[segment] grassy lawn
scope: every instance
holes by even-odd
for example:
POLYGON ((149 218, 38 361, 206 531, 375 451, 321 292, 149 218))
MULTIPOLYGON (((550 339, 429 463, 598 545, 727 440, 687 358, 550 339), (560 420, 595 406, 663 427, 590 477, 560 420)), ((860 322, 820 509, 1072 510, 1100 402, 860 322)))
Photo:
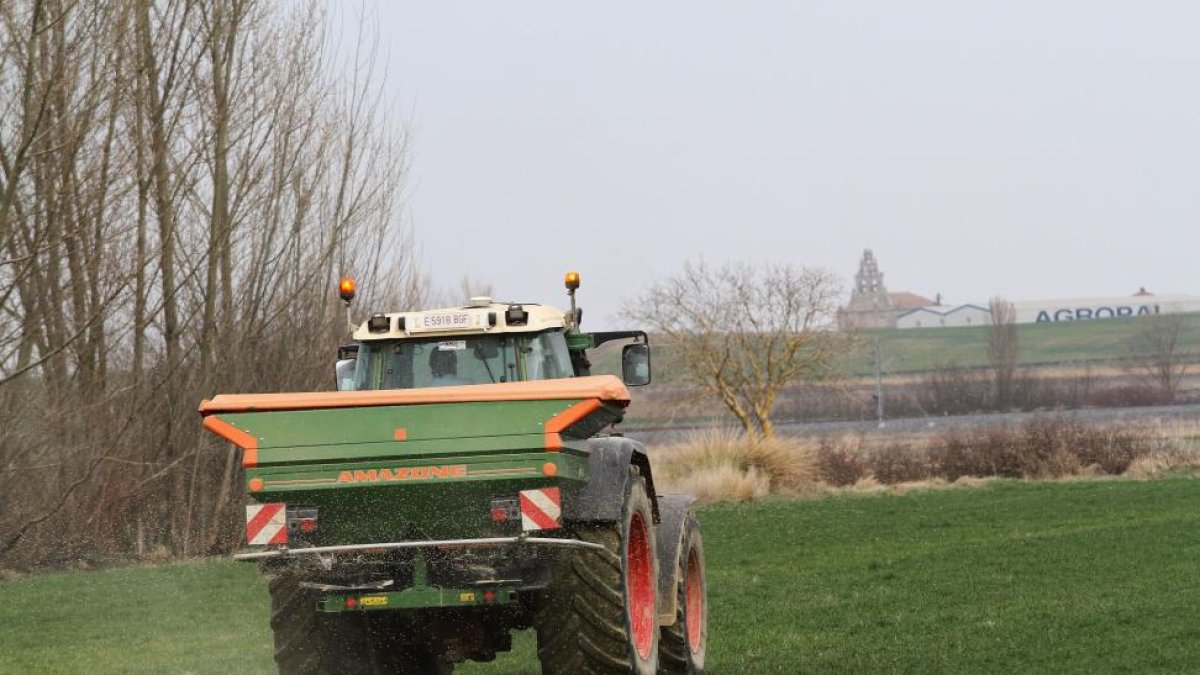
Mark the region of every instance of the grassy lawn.
MULTIPOLYGON (((701 513, 708 551, 711 613, 710 671, 715 673, 878 672, 1154 672, 1196 670, 1200 587, 1194 582, 1200 556, 1200 480, 1173 479, 1154 482, 999 483, 980 488, 915 492, 904 495, 851 495, 804 502, 779 501, 708 508, 701 513)), ((0 672, 175 673, 272 672, 264 588, 252 567, 222 561, 34 577, 0 584, 0 672)), ((515 651, 491 664, 467 664, 459 673, 537 673, 531 639, 520 636, 515 651)))
MULTIPOLYGON (((846 356, 841 368, 850 375, 865 376, 874 374, 873 337, 880 339, 885 375, 926 371, 949 365, 968 367, 982 366, 987 363, 988 327, 977 326, 918 329, 887 329, 863 331, 861 348, 846 356)), ((1087 321, 1019 325, 1020 359, 1023 365, 1078 363, 1105 364, 1129 356, 1130 339, 1143 327, 1141 321, 1126 319, 1100 319, 1087 321)), ((670 342, 664 338, 652 339, 654 354, 654 383, 677 385, 679 368, 670 342)), ((612 343, 591 354, 593 373, 620 374, 620 345, 612 343)), ((1181 344, 1200 344, 1200 313, 1180 316, 1182 324, 1181 344)))
MULTIPOLYGON (((1142 322, 1126 319, 1101 319, 1089 321, 1031 324, 1021 324, 1018 328, 1022 364, 1029 365, 1074 362, 1104 362, 1128 356, 1130 339, 1142 328, 1142 322)), ((951 364, 962 366, 980 366, 987 363, 987 327, 956 327, 948 328, 867 331, 864 337, 880 339, 885 371, 891 373, 928 370, 951 364)), ((1181 339, 1188 345, 1200 341, 1200 314, 1181 315, 1182 327, 1181 339)), ((858 374, 873 373, 873 356, 869 349, 865 349, 848 364, 848 371, 858 374)))

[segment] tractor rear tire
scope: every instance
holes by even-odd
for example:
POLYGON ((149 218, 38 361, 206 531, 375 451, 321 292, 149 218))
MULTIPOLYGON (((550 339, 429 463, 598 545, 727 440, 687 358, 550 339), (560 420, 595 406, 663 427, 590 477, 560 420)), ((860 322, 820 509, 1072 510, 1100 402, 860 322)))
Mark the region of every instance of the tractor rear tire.
POLYGON ((291 575, 279 575, 271 578, 269 582, 272 610, 270 623, 274 634, 275 659, 280 675, 315 675, 334 672, 363 675, 375 672, 365 617, 360 613, 321 613, 315 608, 322 595, 317 591, 301 587, 299 579, 291 575))
POLYGON ((315 608, 322 595, 319 591, 303 588, 294 576, 282 575, 271 578, 269 588, 272 601, 271 626, 274 632, 275 658, 280 675, 321 675, 331 673, 354 675, 451 675, 455 665, 441 659, 413 634, 413 627, 389 612, 322 613, 315 608))
POLYGON ((706 571, 702 536, 695 515, 689 512, 685 517, 682 534, 676 582, 676 615, 674 624, 663 627, 660 642, 660 673, 675 675, 690 675, 704 673, 707 643, 707 606, 706 571))
POLYGON ((632 466, 626 483, 621 520, 614 523, 579 523, 573 528, 579 539, 603 545, 604 549, 578 549, 572 552, 543 595, 543 600, 535 620, 539 658, 543 675, 653 675, 658 667, 657 581, 658 571, 652 507, 643 477, 632 466))

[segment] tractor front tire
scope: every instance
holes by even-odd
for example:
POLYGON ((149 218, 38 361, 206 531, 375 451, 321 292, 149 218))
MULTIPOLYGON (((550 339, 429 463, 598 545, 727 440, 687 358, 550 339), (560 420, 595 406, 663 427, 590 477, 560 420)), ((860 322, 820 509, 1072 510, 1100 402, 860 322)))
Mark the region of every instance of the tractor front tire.
POLYGON ((535 621, 539 658, 543 675, 627 675, 654 675, 658 668, 657 580, 658 570, 652 506, 643 477, 631 466, 625 490, 621 520, 614 523, 581 523, 574 526, 576 536, 582 540, 602 545, 603 549, 577 549, 571 554, 546 591, 535 621))
POLYGON ((698 522, 694 514, 687 512, 683 525, 676 584, 676 615, 674 624, 663 627, 660 642, 660 673, 687 675, 704 673, 707 642, 707 606, 706 573, 703 543, 698 522))

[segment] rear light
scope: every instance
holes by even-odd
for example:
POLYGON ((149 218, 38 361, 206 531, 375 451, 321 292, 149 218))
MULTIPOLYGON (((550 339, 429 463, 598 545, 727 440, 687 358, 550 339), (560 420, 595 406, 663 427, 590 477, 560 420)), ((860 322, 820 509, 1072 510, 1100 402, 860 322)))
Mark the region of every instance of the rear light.
POLYGON ((318 529, 318 509, 315 507, 299 506, 289 506, 287 509, 287 528, 290 534, 314 534, 318 529))
POLYGON ((519 521, 521 517, 519 500, 515 498, 492 498, 490 507, 491 519, 497 523, 501 523, 513 520, 519 521))
POLYGON ((345 607, 348 609, 354 609, 357 605, 357 600, 353 597, 346 597, 344 603, 345 607))

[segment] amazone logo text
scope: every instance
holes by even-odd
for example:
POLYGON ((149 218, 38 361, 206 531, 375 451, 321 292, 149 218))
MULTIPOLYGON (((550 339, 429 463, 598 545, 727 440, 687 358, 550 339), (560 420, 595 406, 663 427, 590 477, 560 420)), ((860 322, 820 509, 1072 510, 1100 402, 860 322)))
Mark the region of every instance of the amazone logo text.
POLYGON ((344 470, 339 473, 338 483, 398 481, 441 478, 453 478, 462 477, 467 475, 466 465, 454 465, 409 467, 357 470, 344 470))

